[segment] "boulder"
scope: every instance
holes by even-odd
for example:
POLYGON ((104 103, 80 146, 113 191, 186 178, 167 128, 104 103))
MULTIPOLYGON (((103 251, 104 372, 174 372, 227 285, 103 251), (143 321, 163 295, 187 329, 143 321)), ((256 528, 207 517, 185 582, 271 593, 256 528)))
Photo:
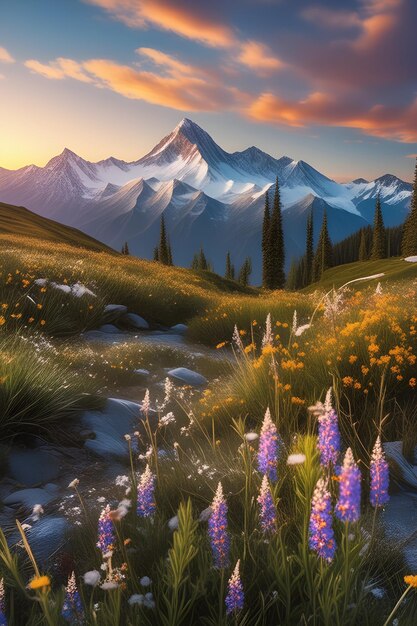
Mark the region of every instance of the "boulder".
POLYGON ((70 525, 68 521, 64 518, 55 516, 46 516, 40 518, 37 522, 33 523, 32 528, 26 531, 26 535, 37 563, 42 566, 51 556, 62 551, 63 548, 68 540, 70 525))
POLYGON ((122 316, 126 314, 128 310, 126 306, 122 305, 114 304, 109 304, 104 307, 103 315, 102 316, 103 322, 107 323, 109 322, 113 322, 117 320, 122 316))
POLYGON ((99 332, 109 334, 120 334, 122 331, 115 326, 115 325, 107 323, 99 327, 99 332))
POLYGON ((400 473, 403 482, 410 487, 417 489, 417 466, 409 462, 404 456, 402 451, 403 447, 403 443, 400 441, 396 441, 392 442, 385 442, 383 445, 387 460, 395 463, 400 473))
POLYGON ((55 493, 51 493, 50 490, 38 488, 32 488, 30 489, 25 489, 16 491, 5 498, 3 503, 9 506, 16 506, 23 507, 31 511, 36 504, 44 506, 53 500, 58 495, 55 493))
POLYGON ((146 320, 140 316, 134 313, 126 313, 125 315, 121 316, 119 320, 122 324, 131 329, 136 330, 148 330, 150 326, 146 320))
POLYGON ((381 521, 387 538, 394 549, 398 548, 402 553, 410 571, 417 571, 417 534, 416 530, 417 508, 417 494, 410 491, 403 491, 392 495, 388 503, 381 512, 381 521))
POLYGON ((51 481, 58 477, 60 471, 59 462, 61 458, 60 453, 47 450, 40 448, 33 449, 27 448, 12 448, 9 453, 8 458, 8 476, 18 482, 29 487, 51 481))
POLYGON ((188 329, 188 326, 180 323, 175 325, 170 328, 170 331, 176 334, 182 334, 182 335, 186 333, 188 329))
POLYGON ((168 376, 177 382, 187 385, 195 387, 200 387, 209 384, 206 378, 200 374, 194 371, 184 367, 180 367, 168 371, 168 376))

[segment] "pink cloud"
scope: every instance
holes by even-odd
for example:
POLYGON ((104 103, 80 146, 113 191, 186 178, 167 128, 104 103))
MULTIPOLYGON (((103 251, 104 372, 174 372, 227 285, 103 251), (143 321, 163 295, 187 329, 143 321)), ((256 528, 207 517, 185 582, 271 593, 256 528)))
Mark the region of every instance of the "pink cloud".
POLYGON ((285 67, 285 64, 280 59, 273 55, 267 46, 261 43, 252 40, 242 44, 240 53, 237 59, 240 63, 263 74, 267 74, 272 73, 285 67))
POLYGON ((83 82, 92 82, 92 80, 83 70, 81 64, 71 59, 59 57, 54 61, 45 64, 33 59, 25 61, 24 65, 33 72, 41 75, 46 78, 54 80, 61 80, 68 77, 83 82))
POLYGON ((11 63, 15 62, 14 58, 12 56, 6 48, 2 47, 0 47, 0 62, 5 63, 11 63))

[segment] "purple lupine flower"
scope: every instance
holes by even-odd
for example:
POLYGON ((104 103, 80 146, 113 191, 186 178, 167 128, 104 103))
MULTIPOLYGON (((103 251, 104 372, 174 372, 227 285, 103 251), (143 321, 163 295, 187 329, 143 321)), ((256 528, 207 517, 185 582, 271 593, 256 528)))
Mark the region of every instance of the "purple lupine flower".
POLYGON ((107 505, 102 511, 99 518, 98 523, 98 537, 97 546, 101 551, 104 556, 112 552, 116 543, 116 539, 115 535, 113 522, 110 515, 110 507, 111 506, 107 505))
POLYGON ((154 487, 155 479, 148 464, 145 471, 141 476, 138 484, 137 493, 137 513, 139 517, 152 517, 156 509, 156 505, 154 495, 154 487))
POLYGON ((262 474, 266 474, 271 481, 275 482, 277 479, 277 466, 279 450, 282 444, 282 441, 279 435, 276 427, 271 418, 269 406, 266 411, 261 429, 258 453, 258 469, 262 474))
POLYGON ((264 475, 261 486, 259 495, 257 499, 259 506, 259 518, 261 530, 266 534, 272 533, 276 530, 277 514, 276 507, 274 503, 270 487, 267 476, 264 475))
POLYGON ((340 433, 338 423, 338 417, 331 403, 331 389, 329 389, 327 393, 325 402, 323 406, 323 411, 318 418, 318 447, 320 454, 320 461, 323 466, 336 465, 340 451, 340 433))
POLYGON ((355 462, 351 448, 348 449, 345 455, 339 478, 339 497, 335 511, 337 517, 342 521, 356 522, 360 516, 361 490, 361 473, 358 466, 355 462))
POLYGON ((72 625, 80 625, 84 623, 84 612, 82 602, 77 586, 74 572, 72 572, 67 584, 65 592, 65 596, 61 614, 64 619, 72 625))
POLYGON ((227 595, 225 600, 226 608, 226 613, 227 615, 238 612, 243 609, 244 603, 244 594, 243 587, 240 576, 239 572, 240 560, 238 560, 235 567, 233 573, 228 582, 228 588, 227 595))
POLYGON ((317 483, 313 495, 309 526, 309 543, 310 549, 314 550, 318 556, 329 562, 333 560, 336 548, 332 523, 332 515, 331 496, 328 487, 327 479, 320 478, 317 483))
POLYGON ((5 613, 5 597, 4 580, 0 578, 0 626, 7 626, 7 619, 5 613))
POLYGON ((389 500, 388 488, 389 486, 389 467, 384 455, 384 453, 381 445, 380 436, 378 436, 372 452, 370 468, 370 476, 371 480, 370 491, 370 502, 373 507, 384 506, 389 500))
POLYGON ((208 522, 208 531, 210 539, 214 564, 216 568, 223 568, 228 566, 229 562, 230 538, 227 529, 227 514, 228 510, 227 503, 224 497, 221 483, 219 482, 211 507, 211 513, 208 522))

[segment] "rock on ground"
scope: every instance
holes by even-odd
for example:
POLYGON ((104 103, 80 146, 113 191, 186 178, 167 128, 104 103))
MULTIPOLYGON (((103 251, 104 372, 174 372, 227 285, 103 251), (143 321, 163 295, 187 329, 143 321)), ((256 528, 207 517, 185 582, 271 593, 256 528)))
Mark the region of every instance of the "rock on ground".
POLYGON ((208 380, 200 374, 194 371, 184 367, 180 367, 168 371, 168 376, 177 382, 195 387, 204 386, 208 384, 208 380))

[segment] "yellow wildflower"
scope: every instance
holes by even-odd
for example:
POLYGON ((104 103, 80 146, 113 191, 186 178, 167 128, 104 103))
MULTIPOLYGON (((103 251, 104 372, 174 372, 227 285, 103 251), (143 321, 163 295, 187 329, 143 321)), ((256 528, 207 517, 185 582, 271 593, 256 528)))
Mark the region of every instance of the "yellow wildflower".
POLYGON ((404 582, 408 585, 412 587, 417 588, 417 575, 408 575, 404 577, 404 582))
POLYGON ((41 575, 43 576, 36 576, 29 582, 28 586, 29 588, 34 590, 43 588, 48 586, 52 583, 51 582, 50 578, 46 575, 41 575))

